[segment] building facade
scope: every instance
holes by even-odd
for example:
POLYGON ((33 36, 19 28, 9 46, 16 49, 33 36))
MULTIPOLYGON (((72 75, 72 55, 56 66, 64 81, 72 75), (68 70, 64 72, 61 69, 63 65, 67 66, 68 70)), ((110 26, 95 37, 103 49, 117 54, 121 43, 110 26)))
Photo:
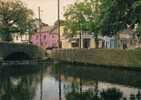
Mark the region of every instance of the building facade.
POLYGON ((108 36, 98 36, 98 48, 116 48, 117 47, 116 42, 117 44, 115 36, 110 37, 108 36))
POLYGON ((22 35, 17 33, 12 33, 13 42, 16 43, 29 43, 30 38, 29 40, 29 34, 26 33, 22 35))
POLYGON ((64 31, 64 26, 61 26, 60 29, 60 39, 62 44, 62 48, 95 48, 96 46, 95 39, 91 33, 86 31, 84 32, 85 31, 81 32, 81 33, 81 37, 79 33, 80 33, 79 31, 78 34, 74 36, 71 38, 66 38, 64 34, 65 34, 64 31))
POLYGON ((58 46, 58 35, 54 34, 50 34, 49 32, 42 32, 40 33, 36 33, 32 35, 31 39, 31 43, 35 45, 39 46, 44 49, 51 49, 59 47, 58 46))
POLYGON ((117 44, 118 48, 124 49, 128 48, 129 49, 137 48, 138 46, 138 40, 134 30, 129 29, 125 29, 127 30, 124 30, 120 32, 117 33, 117 44))

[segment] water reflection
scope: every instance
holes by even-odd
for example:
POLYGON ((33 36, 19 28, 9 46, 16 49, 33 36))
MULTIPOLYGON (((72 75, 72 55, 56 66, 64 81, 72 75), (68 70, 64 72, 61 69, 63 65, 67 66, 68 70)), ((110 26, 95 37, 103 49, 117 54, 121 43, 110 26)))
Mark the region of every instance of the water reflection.
POLYGON ((40 76, 40 100, 42 100, 43 92, 43 68, 42 65, 40 71, 41 69, 40 73, 41 71, 40 76))
POLYGON ((110 89, 101 91, 101 93, 99 90, 99 94, 97 93, 95 92, 97 91, 85 91, 84 93, 72 92, 67 94, 66 97, 67 100, 121 100, 122 96, 122 92, 121 92, 118 90, 114 88, 112 88, 110 89))
POLYGON ((0 69, 0 100, 141 100, 141 71, 132 71, 120 69, 105 68, 93 66, 81 66, 77 65, 57 64, 39 64, 32 66, 33 65, 25 66, 6 66, 0 69))
POLYGON ((68 65, 64 64, 66 65, 60 64, 62 65, 58 65, 52 69, 56 72, 59 70, 61 74, 60 75, 61 79, 64 84, 63 89, 64 95, 65 93, 65 99, 68 100, 141 100, 141 83, 141 78, 140 76, 141 72, 139 71, 132 71, 121 69, 114 69, 108 68, 94 67, 84 66, 68 65))
POLYGON ((140 98, 141 95, 139 94, 141 92, 138 92, 138 94, 136 95, 131 94, 130 96, 131 97, 127 99, 126 97, 123 97, 123 91, 122 93, 119 89, 113 88, 109 88, 111 89, 104 90, 100 92, 99 90, 99 94, 97 94, 93 91, 94 92, 90 91, 87 91, 83 93, 73 92, 69 92, 71 93, 66 94, 66 100, 141 100, 141 96, 140 98))
POLYGON ((37 85, 40 81, 40 67, 38 66, 3 66, 5 67, 0 70, 0 100, 33 100, 33 99, 35 95, 37 85))

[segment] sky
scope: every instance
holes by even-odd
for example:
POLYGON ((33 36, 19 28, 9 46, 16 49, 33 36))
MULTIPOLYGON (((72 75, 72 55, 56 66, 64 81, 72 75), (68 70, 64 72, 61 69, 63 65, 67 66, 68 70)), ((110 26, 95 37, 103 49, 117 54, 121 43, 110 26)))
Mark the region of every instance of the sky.
MULTIPOLYGON (((58 15, 57 10, 58 12, 57 7, 57 3, 58 5, 57 1, 59 0, 22 0, 28 8, 32 9, 34 13, 34 16, 37 17, 38 17, 38 8, 40 5, 41 13, 41 17, 42 21, 50 25, 53 25, 55 21, 56 21, 58 17, 56 16, 58 16, 57 13, 58 15)), ((65 7, 70 4, 73 4, 75 0, 60 0, 60 18, 63 19, 64 7, 65 7)))

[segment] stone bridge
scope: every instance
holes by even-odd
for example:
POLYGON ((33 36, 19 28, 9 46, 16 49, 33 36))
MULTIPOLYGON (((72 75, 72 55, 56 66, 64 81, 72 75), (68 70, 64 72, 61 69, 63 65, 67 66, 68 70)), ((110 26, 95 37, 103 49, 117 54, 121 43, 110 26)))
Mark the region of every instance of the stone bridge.
POLYGON ((42 49, 34 45, 30 44, 13 43, 12 43, 0 43, 0 59, 3 60, 27 60, 40 59, 44 58, 46 55, 46 54, 45 50, 42 49))

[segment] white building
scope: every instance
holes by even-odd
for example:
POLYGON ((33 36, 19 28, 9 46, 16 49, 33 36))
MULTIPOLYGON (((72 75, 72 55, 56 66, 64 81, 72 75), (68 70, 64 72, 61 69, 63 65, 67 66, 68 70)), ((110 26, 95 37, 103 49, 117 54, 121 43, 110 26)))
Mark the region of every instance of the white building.
POLYGON ((12 36, 14 44, 15 43, 29 43, 29 34, 26 33, 26 34, 21 35, 17 33, 13 33, 12 36))

